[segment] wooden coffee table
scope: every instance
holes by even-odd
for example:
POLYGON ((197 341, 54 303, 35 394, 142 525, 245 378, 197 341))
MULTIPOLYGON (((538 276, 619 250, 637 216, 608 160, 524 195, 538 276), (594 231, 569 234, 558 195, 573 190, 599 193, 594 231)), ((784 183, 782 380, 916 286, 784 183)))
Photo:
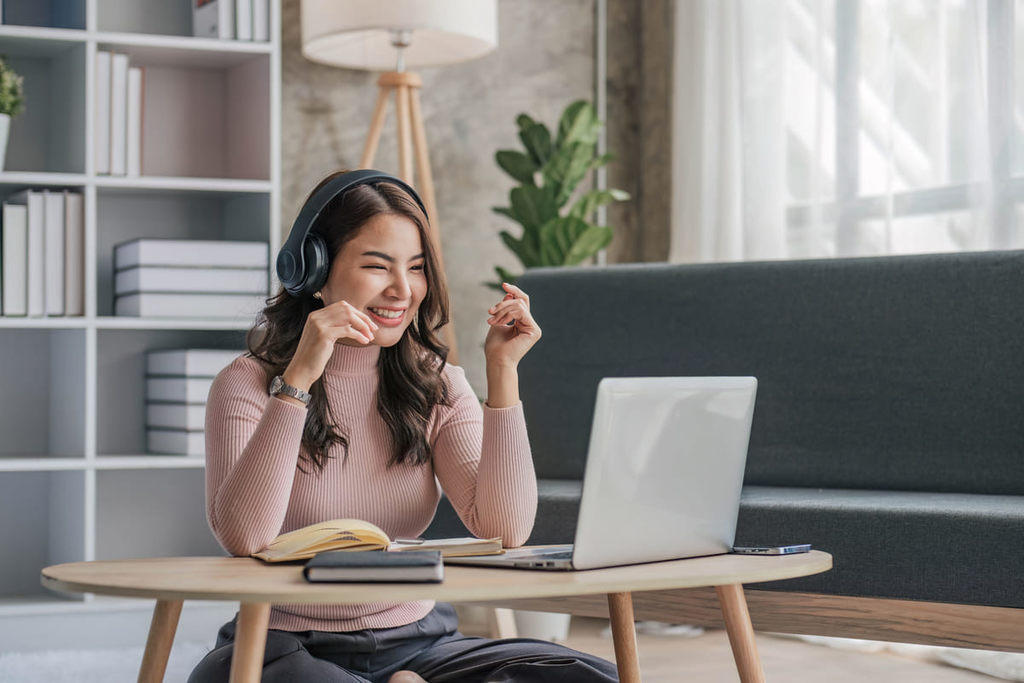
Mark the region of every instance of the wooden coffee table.
POLYGON ((42 571, 41 584, 55 590, 153 599, 157 601, 138 680, 145 683, 162 681, 184 600, 229 600, 241 603, 230 679, 232 683, 257 682, 260 678, 271 604, 318 603, 355 604, 378 601, 430 600, 514 605, 516 599, 559 597, 558 610, 572 613, 572 596, 607 595, 617 665, 622 683, 640 682, 631 592, 715 586, 742 683, 765 681, 741 584, 805 576, 830 570, 833 558, 821 551, 802 554, 777 557, 724 555, 575 572, 554 572, 454 566, 446 566, 443 584, 310 584, 303 579, 300 565, 268 565, 252 558, 186 557, 80 562, 50 566, 42 571))

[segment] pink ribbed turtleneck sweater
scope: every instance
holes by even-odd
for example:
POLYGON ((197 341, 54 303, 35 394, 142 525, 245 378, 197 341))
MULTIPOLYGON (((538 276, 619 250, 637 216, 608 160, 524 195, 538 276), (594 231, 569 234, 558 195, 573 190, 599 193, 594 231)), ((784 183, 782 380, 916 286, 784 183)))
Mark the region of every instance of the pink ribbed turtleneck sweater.
MULTIPOLYGON (((347 461, 338 445, 322 473, 299 465, 299 450, 306 409, 267 394, 268 379, 262 364, 250 357, 238 358, 218 375, 209 394, 206 416, 206 489, 208 521, 218 541, 232 555, 248 555, 265 547, 277 534, 333 518, 361 518, 376 524, 392 537, 418 537, 432 520, 440 496, 439 483, 469 530, 480 537, 502 536, 506 546, 522 545, 531 531, 536 509, 536 482, 521 404, 501 409, 481 407, 460 367, 446 366, 443 375, 452 405, 436 407, 427 427, 433 461, 423 466, 388 466, 390 435, 376 408, 378 347, 349 347, 338 344, 325 370, 327 396, 336 422, 342 426, 350 444, 347 461)), ((270 629, 344 631, 398 626, 414 622, 431 610, 433 602, 348 605, 279 605, 271 612, 270 629)))

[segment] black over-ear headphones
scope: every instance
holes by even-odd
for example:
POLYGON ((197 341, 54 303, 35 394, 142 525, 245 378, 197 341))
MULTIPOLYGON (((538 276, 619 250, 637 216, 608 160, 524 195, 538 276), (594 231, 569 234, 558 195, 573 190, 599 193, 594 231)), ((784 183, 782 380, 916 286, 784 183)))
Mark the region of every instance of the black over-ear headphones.
POLYGON ((330 259, 326 244, 322 237, 312 231, 320 215, 330 202, 355 186, 383 182, 395 184, 409 194, 416 202, 426 216, 426 209, 421 199, 412 187, 398 178, 382 172, 368 169, 362 169, 338 175, 323 185, 306 201, 293 224, 289 237, 277 256, 276 267, 278 278, 285 290, 294 297, 311 296, 325 284, 329 273, 330 259))

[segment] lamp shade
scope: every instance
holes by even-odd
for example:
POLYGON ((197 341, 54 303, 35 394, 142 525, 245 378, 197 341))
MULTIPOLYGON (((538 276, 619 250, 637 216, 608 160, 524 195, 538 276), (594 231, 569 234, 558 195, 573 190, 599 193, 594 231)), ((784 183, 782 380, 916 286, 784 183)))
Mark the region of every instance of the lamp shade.
POLYGON ((487 53, 497 47, 497 0, 301 0, 302 53, 307 59, 328 65, 371 70, 388 70, 395 67, 397 50, 392 41, 393 31, 409 31, 412 39, 403 54, 404 63, 410 67, 434 66, 469 60, 487 53))

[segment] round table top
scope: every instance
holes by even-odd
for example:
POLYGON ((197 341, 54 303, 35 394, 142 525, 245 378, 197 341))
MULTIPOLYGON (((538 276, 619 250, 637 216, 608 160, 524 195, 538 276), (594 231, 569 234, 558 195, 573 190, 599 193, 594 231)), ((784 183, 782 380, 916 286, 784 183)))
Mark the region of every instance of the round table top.
POLYGON ((828 571, 832 566, 832 556, 820 550, 785 556, 721 555, 581 571, 555 571, 457 566, 446 566, 443 583, 309 583, 302 576, 302 564, 268 564, 250 557, 178 557, 79 562, 51 566, 42 570, 41 585, 55 590, 168 600, 229 600, 242 602, 355 604, 378 601, 439 600, 449 602, 465 602, 626 592, 751 583, 797 577, 828 571))

